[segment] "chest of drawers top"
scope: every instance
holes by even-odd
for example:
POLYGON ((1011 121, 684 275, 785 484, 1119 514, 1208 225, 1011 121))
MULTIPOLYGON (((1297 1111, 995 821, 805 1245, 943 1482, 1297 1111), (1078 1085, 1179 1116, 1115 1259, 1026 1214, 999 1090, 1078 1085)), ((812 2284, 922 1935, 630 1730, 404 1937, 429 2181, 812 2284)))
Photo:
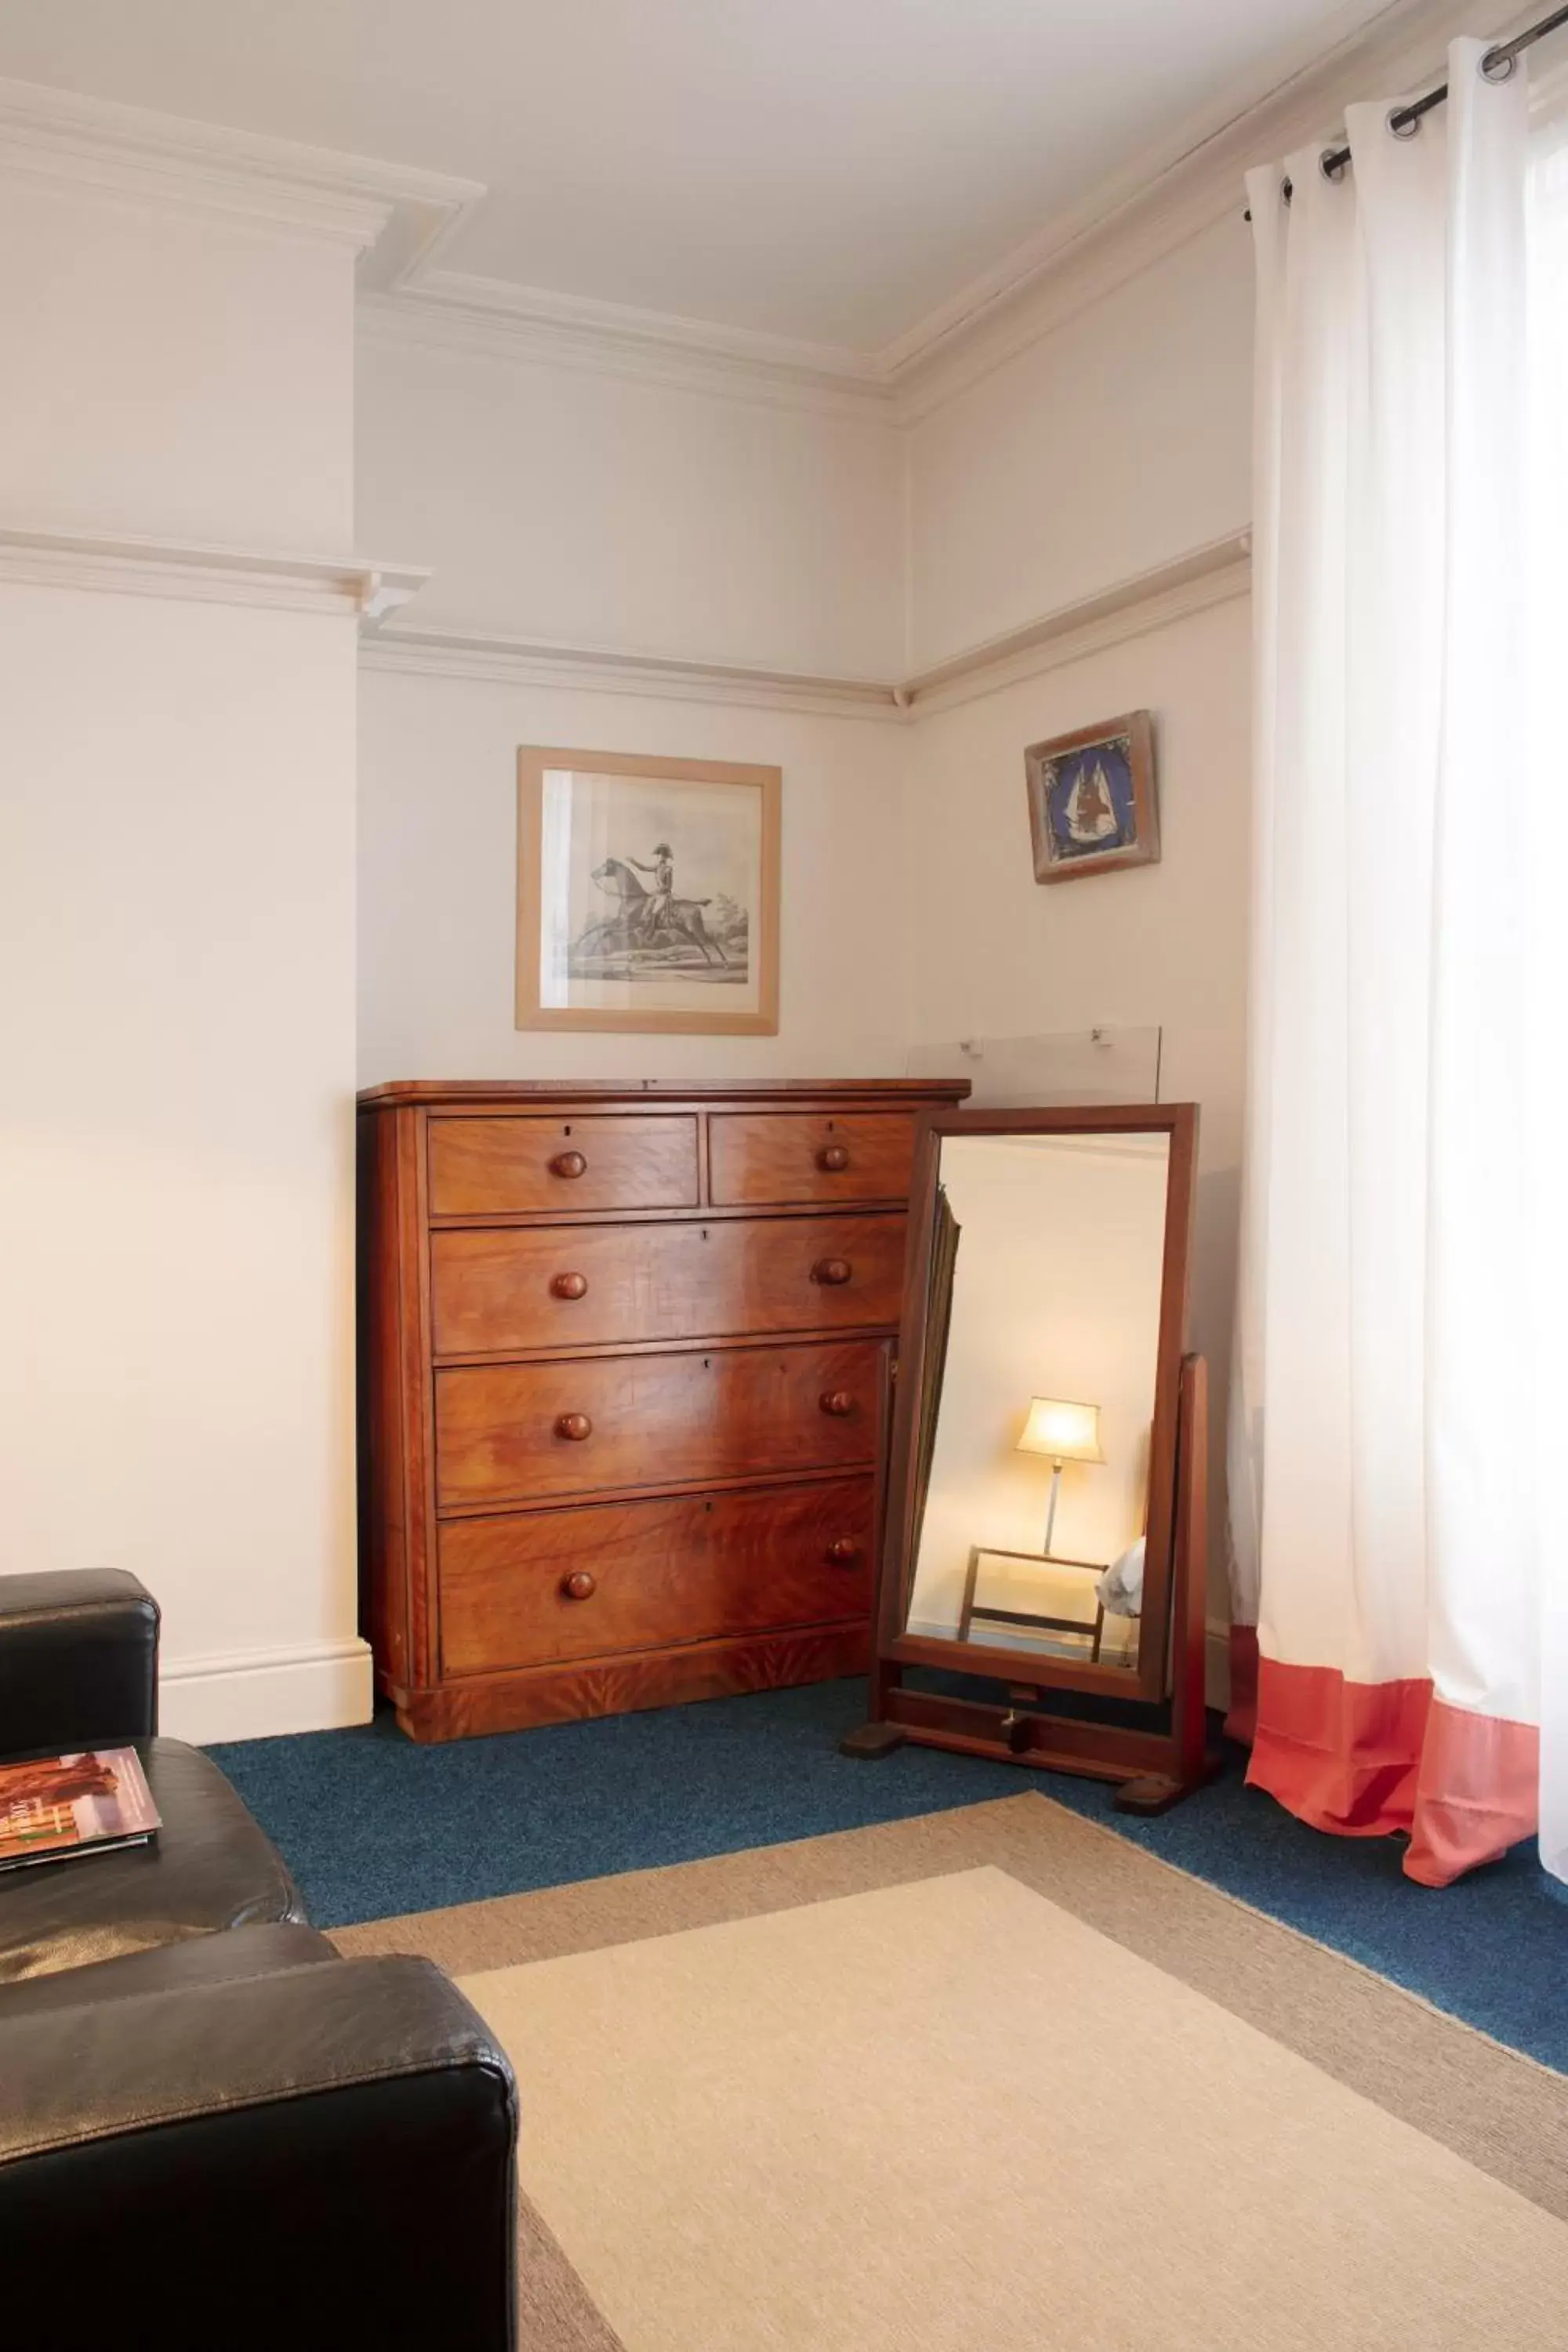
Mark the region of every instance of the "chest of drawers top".
POLYGON ((964 1090, 956 1082, 881 1081, 749 1087, 676 1087, 413 1081, 369 1088, 359 1098, 362 1114, 416 1114, 424 1137, 419 1169, 424 1215, 431 1226, 689 1217, 693 1213, 740 1217, 905 1202, 919 1113, 931 1105, 952 1101, 964 1090))

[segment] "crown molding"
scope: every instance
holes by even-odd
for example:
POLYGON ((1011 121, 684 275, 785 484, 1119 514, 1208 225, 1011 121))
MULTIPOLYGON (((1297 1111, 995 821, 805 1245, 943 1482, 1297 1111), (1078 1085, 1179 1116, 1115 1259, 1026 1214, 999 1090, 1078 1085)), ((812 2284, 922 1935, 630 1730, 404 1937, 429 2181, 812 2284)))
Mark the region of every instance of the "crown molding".
POLYGON ((879 357, 893 379, 917 368, 955 336, 961 336, 990 310, 1016 299, 1053 270, 1082 240, 1119 218, 1191 160, 1213 152, 1228 134, 1306 83, 1338 80, 1352 57, 1359 64, 1380 26, 1428 7, 1433 0, 1385 0, 1382 9, 1341 9, 1339 16, 1354 16, 1350 29, 1324 43, 1323 31, 1303 39, 1189 115, 1164 138, 1094 186, 1079 205, 1068 206, 882 350, 879 357))
POLYGON ((904 425, 915 423, 1205 231, 1229 218, 1240 233, 1246 171, 1339 131, 1346 106, 1380 90, 1392 100, 1440 79, 1448 41, 1466 33, 1497 37, 1525 23, 1517 0, 1394 0, 1373 20, 1243 105, 1233 100, 1205 130, 1202 118, 1095 194, 1082 209, 1058 220, 878 356, 904 425))
POLYGON ((389 295, 360 299, 361 330, 397 342, 623 376, 724 397, 822 413, 891 416, 894 394, 873 357, 839 349, 439 269, 426 269, 389 295))
POLYGON ((130 536, 81 533, 35 525, 0 523, 0 582, 349 615, 373 625, 408 601, 429 576, 423 568, 380 564, 362 557, 315 556, 243 547, 220 547, 130 536))
POLYGON ((362 639, 361 662, 368 669, 511 686, 554 687, 896 722, 902 715, 892 683, 837 678, 800 672, 497 635, 410 627, 388 629, 362 639))
POLYGON ((1241 181, 1251 165, 1335 131, 1347 103, 1379 87, 1398 96, 1439 72, 1447 41, 1461 31, 1501 33, 1522 22, 1516 0, 1390 0, 1370 20, 1356 7, 1353 23, 1330 48, 1306 43, 1192 119, 889 345, 875 352, 818 344, 435 268, 430 253, 360 306, 365 332, 401 342, 634 378, 707 394, 911 425, 1144 270, 1227 217, 1239 223, 1241 181))
POLYGON ((603 691, 907 724, 1074 662, 1247 593, 1250 583, 1250 533, 1243 530, 1225 536, 897 681, 847 679, 785 670, 415 626, 384 629, 362 638, 361 663, 367 669, 461 681, 603 691))
POLYGON ((1500 36, 1527 21, 1515 0, 1391 0, 1325 50, 1302 48, 1194 117, 880 352, 829 346, 492 279, 438 266, 456 232, 485 197, 482 184, 153 112, 47 86, 0 79, 0 173, 96 187, 128 200, 171 203, 344 244, 358 255, 362 331, 395 341, 625 376, 705 394, 910 425, 1195 236, 1234 214, 1246 170, 1336 131, 1347 103, 1380 88, 1394 98, 1436 77, 1447 41, 1459 32, 1500 36))
POLYGON ((70 186, 86 186, 124 200, 192 208, 345 246, 359 257, 361 282, 374 288, 405 283, 433 261, 458 225, 485 194, 481 184, 163 114, 49 86, 0 79, 0 173, 70 186))

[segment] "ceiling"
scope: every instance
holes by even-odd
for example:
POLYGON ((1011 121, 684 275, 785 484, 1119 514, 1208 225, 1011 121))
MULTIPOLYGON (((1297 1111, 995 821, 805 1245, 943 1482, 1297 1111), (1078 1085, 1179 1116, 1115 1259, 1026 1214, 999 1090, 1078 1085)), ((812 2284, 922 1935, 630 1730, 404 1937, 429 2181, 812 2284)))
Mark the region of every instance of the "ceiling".
POLYGON ((442 254, 442 267, 503 282, 864 352, 897 342, 1022 244, 1159 152, 1178 152, 1319 53, 1404 0, 5 0, 0 8, 0 74, 477 180, 489 191, 442 254))

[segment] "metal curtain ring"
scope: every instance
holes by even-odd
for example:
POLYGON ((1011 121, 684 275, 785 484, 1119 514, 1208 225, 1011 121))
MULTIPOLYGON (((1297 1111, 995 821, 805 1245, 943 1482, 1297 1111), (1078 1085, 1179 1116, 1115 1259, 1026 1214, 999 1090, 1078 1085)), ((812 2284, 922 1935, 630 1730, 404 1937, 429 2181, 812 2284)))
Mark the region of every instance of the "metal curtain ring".
POLYGON ((1404 140, 1411 139, 1418 135, 1422 118, 1406 108, 1392 110, 1387 117, 1387 127, 1394 137, 1404 140))
POLYGON ((1326 148, 1320 153, 1319 167, 1321 177, 1334 186, 1341 183, 1348 167, 1350 158, 1343 149, 1326 148))
POLYGON ((1505 82, 1512 77, 1518 63, 1518 53, 1511 48, 1500 47, 1487 50, 1479 62, 1479 71, 1484 80, 1496 84, 1505 82))

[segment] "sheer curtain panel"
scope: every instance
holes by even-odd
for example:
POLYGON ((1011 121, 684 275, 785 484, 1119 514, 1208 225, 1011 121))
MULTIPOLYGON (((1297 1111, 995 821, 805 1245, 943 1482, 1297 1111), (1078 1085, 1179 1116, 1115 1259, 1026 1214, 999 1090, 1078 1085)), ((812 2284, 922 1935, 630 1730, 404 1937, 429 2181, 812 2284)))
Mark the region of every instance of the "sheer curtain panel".
MULTIPOLYGON (((1460 40, 1449 53, 1449 101, 1398 136, 1387 100, 1349 110, 1350 164, 1330 178, 1315 147, 1248 178, 1258 282, 1255 542, 1256 723, 1253 983, 1241 1296, 1229 1443, 1236 1620, 1257 1630, 1256 1729, 1247 1724, 1247 1634, 1237 1641, 1239 1713, 1254 1738, 1250 1777, 1309 1822, 1346 1835, 1409 1832, 1406 1873, 1436 1885, 1500 1853, 1537 1824, 1544 1656, 1557 1708, 1568 1695, 1568 1624, 1559 1621, 1565 1405, 1557 1360, 1568 1346, 1556 1069, 1563 1057, 1563 729, 1542 724, 1542 520, 1551 502, 1542 447, 1563 437, 1542 393, 1552 272, 1527 72, 1487 79, 1484 41, 1460 40)), ((1545 1750, 1568 1816, 1568 1764, 1548 1731, 1545 1750)), ((1568 1868, 1568 1822, 1547 1847, 1552 1867, 1568 1868)))

